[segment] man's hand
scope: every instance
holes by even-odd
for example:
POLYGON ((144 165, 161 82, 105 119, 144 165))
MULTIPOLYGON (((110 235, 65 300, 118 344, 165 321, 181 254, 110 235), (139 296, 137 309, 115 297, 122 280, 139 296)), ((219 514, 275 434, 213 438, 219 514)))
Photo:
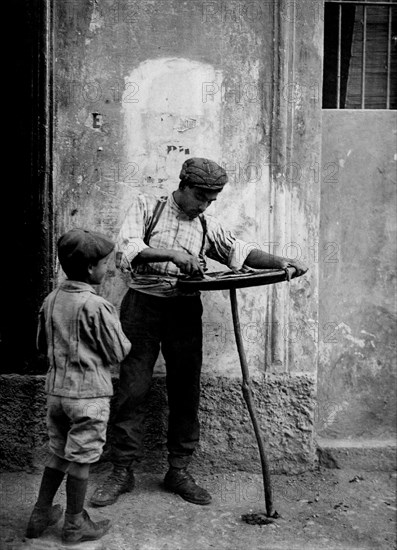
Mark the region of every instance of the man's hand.
POLYGON ((199 276, 204 277, 204 272, 200 265, 197 257, 191 254, 185 252, 177 251, 173 250, 171 256, 171 260, 182 272, 191 276, 199 276))
POLYGON ((279 261, 280 267, 280 268, 286 270, 287 280, 290 281, 291 277, 291 273, 288 268, 294 268, 296 271, 296 275, 298 276, 302 275, 308 271, 308 267, 303 263, 297 260, 292 260, 287 258, 283 258, 279 261))
POLYGON ((141 252, 137 257, 139 261, 144 263, 157 262, 165 262, 172 261, 182 272, 191 276, 195 276, 204 277, 204 272, 200 265, 199 260, 197 257, 187 252, 179 251, 172 249, 158 249, 147 247, 141 251, 141 252))
POLYGON ((287 279, 289 281, 291 277, 291 271, 287 268, 294 268, 296 271, 298 276, 302 275, 307 272, 308 268, 305 264, 297 260, 290 259, 290 258, 273 255, 255 248, 249 254, 245 262, 245 265, 257 269, 282 269, 286 271, 287 279))

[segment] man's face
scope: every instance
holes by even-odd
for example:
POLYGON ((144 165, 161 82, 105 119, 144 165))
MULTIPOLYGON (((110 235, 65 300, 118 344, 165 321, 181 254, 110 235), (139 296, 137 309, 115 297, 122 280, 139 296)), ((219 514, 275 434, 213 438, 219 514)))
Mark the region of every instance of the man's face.
POLYGON ((186 215, 191 218, 195 218, 205 211, 211 203, 217 200, 220 191, 210 191, 197 187, 190 187, 186 186, 180 189, 179 199, 178 203, 186 215))

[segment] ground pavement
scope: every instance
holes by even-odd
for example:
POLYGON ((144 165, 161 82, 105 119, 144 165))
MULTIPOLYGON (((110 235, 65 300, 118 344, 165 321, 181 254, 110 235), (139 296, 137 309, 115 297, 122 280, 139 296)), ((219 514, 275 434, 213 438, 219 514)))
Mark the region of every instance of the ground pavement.
MULTIPOLYGON (((199 506, 185 502, 178 496, 164 491, 161 485, 163 474, 137 473, 137 487, 131 493, 122 495, 114 505, 103 508, 87 508, 93 520, 112 518, 112 528, 101 540, 69 546, 62 545, 60 538, 62 522, 51 528, 39 539, 30 540, 23 537, 41 479, 41 471, 0 473, 1 506, 0 515, 0 550, 57 550, 78 548, 84 550, 326 550, 380 549, 385 550, 396 550, 396 473, 330 469, 322 469, 293 476, 272 475, 274 507, 281 516, 273 524, 260 526, 247 524, 241 518, 245 513, 265 511, 262 476, 239 471, 206 475, 195 475, 196 479, 213 494, 213 503, 208 506, 199 506)), ((89 496, 109 471, 109 463, 96 468, 90 479, 89 496)), ((64 482, 55 501, 65 504, 64 482)))

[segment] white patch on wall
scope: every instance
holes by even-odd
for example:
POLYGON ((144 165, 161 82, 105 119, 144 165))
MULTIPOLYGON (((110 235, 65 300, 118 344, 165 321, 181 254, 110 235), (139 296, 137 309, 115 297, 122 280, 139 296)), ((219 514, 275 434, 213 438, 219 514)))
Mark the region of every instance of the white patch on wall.
POLYGON ((220 163, 222 159, 221 134, 221 101, 203 101, 203 87, 206 82, 216 82, 220 84, 222 80, 222 73, 214 69, 211 65, 183 58, 163 58, 144 61, 125 79, 125 90, 122 101, 122 107, 124 120, 126 161, 135 163, 139 168, 136 177, 139 188, 148 182, 155 187, 162 186, 171 192, 179 181, 179 172, 185 159, 194 156, 208 157, 220 163))
MULTIPOLYGON (((96 2, 94 2, 90 21, 89 30, 91 33, 95 33, 95 32, 103 27, 105 22, 104 19, 99 10, 96 2)), ((86 44, 90 42, 90 40, 86 40, 86 44)))
POLYGON ((353 336, 352 333, 351 327, 344 323, 344 322, 340 322, 342 323, 339 323, 335 330, 340 330, 346 339, 352 342, 357 346, 361 348, 365 347, 365 340, 360 339, 353 336))

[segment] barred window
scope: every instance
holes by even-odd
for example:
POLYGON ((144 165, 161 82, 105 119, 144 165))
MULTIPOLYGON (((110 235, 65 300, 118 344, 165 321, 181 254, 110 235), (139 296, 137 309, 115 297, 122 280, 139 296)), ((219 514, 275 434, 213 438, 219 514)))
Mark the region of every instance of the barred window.
POLYGON ((393 0, 385 1, 330 0, 325 2, 324 35, 323 108, 332 109, 397 109, 397 2, 393 0))

